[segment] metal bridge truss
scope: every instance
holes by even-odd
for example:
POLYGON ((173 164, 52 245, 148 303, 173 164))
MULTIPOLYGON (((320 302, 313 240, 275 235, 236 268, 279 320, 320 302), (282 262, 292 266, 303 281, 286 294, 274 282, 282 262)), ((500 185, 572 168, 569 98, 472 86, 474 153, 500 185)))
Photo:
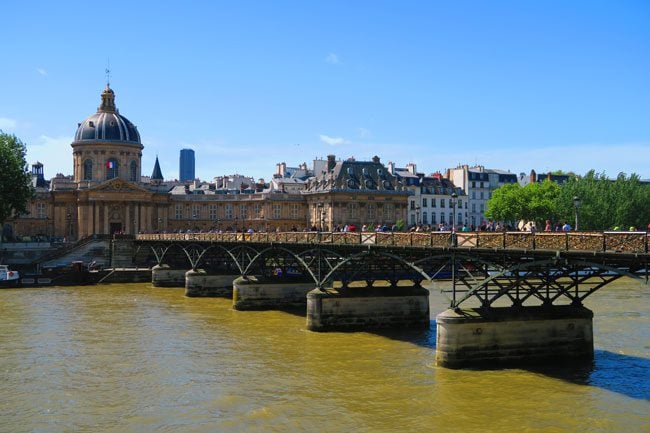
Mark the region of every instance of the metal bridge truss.
POLYGON ((178 268, 204 268, 216 274, 261 275, 270 279, 304 281, 313 281, 315 287, 323 289, 336 283, 345 289, 352 287, 378 288, 388 286, 395 287, 406 282, 419 286, 425 281, 447 280, 440 291, 449 298, 452 309, 470 300, 478 301, 481 307, 566 304, 581 305, 585 298, 606 285, 624 276, 648 281, 649 267, 647 254, 615 254, 578 252, 448 248, 398 247, 370 245, 326 245, 310 243, 277 244, 269 243, 219 243, 139 241, 135 251, 134 262, 140 265, 166 264, 178 268))

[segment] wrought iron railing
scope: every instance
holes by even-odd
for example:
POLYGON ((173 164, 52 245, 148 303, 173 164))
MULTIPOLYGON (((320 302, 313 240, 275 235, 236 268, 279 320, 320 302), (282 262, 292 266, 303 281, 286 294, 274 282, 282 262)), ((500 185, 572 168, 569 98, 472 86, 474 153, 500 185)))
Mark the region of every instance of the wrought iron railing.
POLYGON ((386 246, 408 246, 412 247, 506 249, 546 250, 610 252, 633 253, 649 253, 648 232, 536 232, 462 232, 458 233, 444 232, 406 232, 271 232, 237 233, 227 233, 187 233, 139 234, 135 236, 136 240, 147 241, 173 241, 277 243, 361 244, 370 244, 386 246))

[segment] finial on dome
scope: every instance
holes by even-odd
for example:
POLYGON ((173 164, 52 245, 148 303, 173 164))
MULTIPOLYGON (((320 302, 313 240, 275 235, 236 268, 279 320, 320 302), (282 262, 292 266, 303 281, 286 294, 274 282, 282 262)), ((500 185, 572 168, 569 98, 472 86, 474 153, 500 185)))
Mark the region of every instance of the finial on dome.
POLYGON ((106 76, 107 88, 110 88, 110 72, 111 74, 110 65, 110 60, 111 59, 107 58, 107 66, 105 70, 106 76))

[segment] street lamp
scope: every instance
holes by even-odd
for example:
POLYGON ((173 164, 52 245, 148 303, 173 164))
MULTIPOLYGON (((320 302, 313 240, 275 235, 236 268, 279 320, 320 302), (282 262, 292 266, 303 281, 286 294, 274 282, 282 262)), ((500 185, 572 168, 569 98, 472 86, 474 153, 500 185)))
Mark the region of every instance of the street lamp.
POLYGON ((458 196, 456 192, 451 193, 452 214, 452 233, 456 232, 455 231, 456 226, 455 222, 456 214, 456 208, 458 196))
POLYGON ((317 204, 318 213, 317 214, 317 218, 321 219, 320 220, 320 229, 321 233, 323 231, 324 219, 324 214, 325 214, 324 210, 324 206, 322 202, 317 204))
POLYGON ((575 230, 578 231, 579 229, 579 209, 581 205, 581 200, 578 196, 574 196, 573 198, 573 202, 575 210, 575 230))

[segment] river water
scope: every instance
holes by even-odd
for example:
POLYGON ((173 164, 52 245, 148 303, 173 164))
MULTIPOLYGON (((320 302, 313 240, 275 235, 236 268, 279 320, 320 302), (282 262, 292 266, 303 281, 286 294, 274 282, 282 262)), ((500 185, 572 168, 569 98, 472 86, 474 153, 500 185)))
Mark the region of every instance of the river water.
MULTIPOLYGON (((540 370, 510 369, 481 371, 451 370, 435 366, 435 321, 429 331, 376 333, 314 333, 305 330, 305 316, 281 311, 234 312, 228 299, 183 297, 183 289, 152 288, 149 284, 106 285, 85 287, 15 289, 0 291, 0 432, 457 432, 650 432, 650 286, 627 280, 614 283, 588 298, 586 306, 594 310, 595 361, 593 365, 565 368, 553 366, 540 370)), ((447 304, 441 294, 431 292, 431 315, 444 310, 447 304)))

